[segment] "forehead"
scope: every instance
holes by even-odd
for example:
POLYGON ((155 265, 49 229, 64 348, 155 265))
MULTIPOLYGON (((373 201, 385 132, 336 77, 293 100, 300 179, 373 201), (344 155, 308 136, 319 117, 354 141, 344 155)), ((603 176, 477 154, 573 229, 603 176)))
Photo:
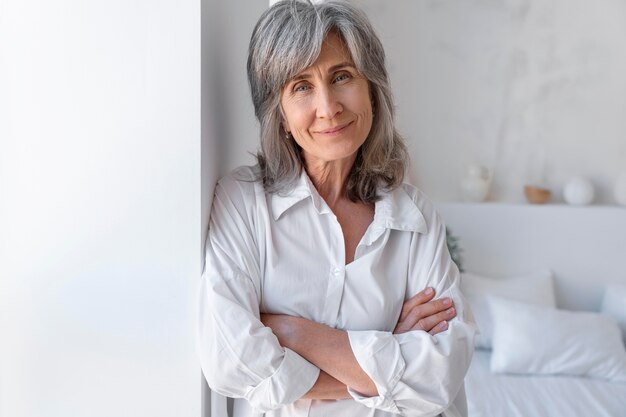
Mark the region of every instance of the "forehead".
POLYGON ((304 74, 308 73, 312 70, 324 70, 329 68, 338 64, 345 64, 354 65, 351 53, 340 36, 332 32, 327 35, 322 44, 319 55, 312 65, 304 69, 293 78, 297 78, 304 74))
POLYGON ((352 57, 350 52, 342 38, 334 32, 332 32, 327 35, 322 44, 319 56, 313 65, 330 60, 338 60, 353 63, 352 57))

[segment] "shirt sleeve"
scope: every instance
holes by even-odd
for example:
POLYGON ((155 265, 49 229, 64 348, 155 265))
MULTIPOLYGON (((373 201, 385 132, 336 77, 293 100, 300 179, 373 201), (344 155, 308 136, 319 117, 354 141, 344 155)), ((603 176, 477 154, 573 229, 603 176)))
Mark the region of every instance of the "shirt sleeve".
POLYGON ((407 287, 407 295, 411 296, 429 286, 434 287, 438 297, 451 297, 458 315, 450 321, 447 330, 434 336, 424 331, 413 331, 396 335, 390 332, 374 331, 348 331, 352 349, 359 364, 376 385, 379 395, 375 397, 366 397, 349 388, 350 393, 355 400, 371 408, 375 408, 405 416, 437 416, 450 408, 458 394, 462 392, 465 375, 469 367, 474 347, 474 336, 477 330, 473 317, 459 288, 460 275, 457 267, 452 261, 447 248, 445 226, 433 209, 426 206, 422 211, 428 223, 428 232, 424 234, 415 234, 410 248, 412 263, 409 268, 409 283, 407 287))
POLYGON ((254 194, 246 196, 235 181, 225 184, 220 183, 216 189, 206 247, 206 265, 202 276, 199 293, 198 349, 203 372, 210 388, 223 395, 238 398, 245 398, 258 412, 265 412, 293 402, 310 390, 319 376, 319 369, 291 350, 281 347, 271 329, 264 326, 260 320, 259 301, 261 293, 259 257, 253 230, 254 226, 247 213, 246 205, 250 205, 246 198, 254 198, 254 194))

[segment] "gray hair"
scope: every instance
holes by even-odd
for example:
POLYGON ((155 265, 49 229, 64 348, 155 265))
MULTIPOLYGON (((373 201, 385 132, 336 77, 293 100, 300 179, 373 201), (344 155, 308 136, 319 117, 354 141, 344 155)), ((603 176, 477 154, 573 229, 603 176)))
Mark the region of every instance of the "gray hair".
POLYGON ((350 200, 371 203, 380 199, 377 190, 381 185, 387 189, 393 189, 402 183, 408 162, 408 154, 403 139, 395 129, 393 100, 385 64, 385 54, 381 43, 367 17, 363 12, 348 3, 340 1, 329 1, 317 4, 302 0, 285 0, 275 4, 260 17, 251 37, 247 66, 248 76, 255 113, 260 125, 261 148, 257 154, 257 159, 261 169, 261 178, 267 192, 287 193, 300 175, 303 165, 300 148, 292 137, 287 139, 282 124, 282 115, 280 103, 281 92, 286 82, 314 63, 319 56, 324 39, 332 31, 340 36, 350 52, 356 68, 368 81, 373 103, 374 116, 371 129, 367 138, 359 150, 353 167, 347 178, 345 192, 350 200))

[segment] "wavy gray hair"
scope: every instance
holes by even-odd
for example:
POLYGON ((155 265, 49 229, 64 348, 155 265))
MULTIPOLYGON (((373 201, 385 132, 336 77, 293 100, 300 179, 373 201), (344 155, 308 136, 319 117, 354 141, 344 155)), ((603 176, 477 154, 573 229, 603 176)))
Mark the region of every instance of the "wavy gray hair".
POLYGON ((269 192, 288 192, 300 175, 303 165, 300 148, 292 137, 285 139, 286 133, 283 129, 280 99, 282 90, 286 82, 314 63, 319 55, 324 40, 331 30, 340 36, 350 52, 357 70, 368 80, 373 103, 374 115, 371 129, 367 138, 359 150, 356 160, 346 181, 345 193, 350 200, 371 203, 379 199, 377 191, 380 185, 391 190, 402 183, 408 162, 408 154, 403 139, 395 129, 393 100, 385 64, 385 54, 381 43, 368 19, 363 12, 348 3, 340 1, 329 1, 317 4, 302 0, 285 0, 277 3, 264 12, 254 30, 250 41, 247 65, 248 77, 256 116, 260 123, 261 147, 257 155, 264 187, 269 192))

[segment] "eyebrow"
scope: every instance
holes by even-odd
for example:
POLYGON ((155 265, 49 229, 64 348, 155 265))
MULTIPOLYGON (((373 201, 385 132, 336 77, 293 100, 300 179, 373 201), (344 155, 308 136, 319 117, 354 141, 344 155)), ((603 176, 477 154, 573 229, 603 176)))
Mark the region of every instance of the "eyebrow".
MULTIPOLYGON (((330 67, 328 72, 331 73, 336 71, 342 68, 349 67, 356 68, 353 63, 346 61, 345 61, 330 67)), ((290 83, 297 81, 309 79, 312 77, 309 73, 305 72, 295 76, 288 81, 290 83)))

